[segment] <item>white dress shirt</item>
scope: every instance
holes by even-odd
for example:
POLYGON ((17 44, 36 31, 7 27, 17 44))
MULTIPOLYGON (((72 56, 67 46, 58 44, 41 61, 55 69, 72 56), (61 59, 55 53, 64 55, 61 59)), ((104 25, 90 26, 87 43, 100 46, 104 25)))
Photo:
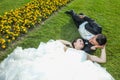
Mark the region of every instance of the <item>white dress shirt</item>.
POLYGON ((88 40, 92 38, 94 36, 96 36, 85 29, 85 25, 89 22, 86 21, 84 22, 80 25, 79 24, 79 29, 78 30, 80 34, 83 39, 88 40))

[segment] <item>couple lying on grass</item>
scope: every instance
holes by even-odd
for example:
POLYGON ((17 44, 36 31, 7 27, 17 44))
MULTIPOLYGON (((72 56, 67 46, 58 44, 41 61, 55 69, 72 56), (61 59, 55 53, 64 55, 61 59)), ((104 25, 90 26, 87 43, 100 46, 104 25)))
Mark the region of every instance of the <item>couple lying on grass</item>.
POLYGON ((92 23, 95 22, 94 21, 82 14, 78 15, 73 12, 73 10, 69 10, 71 11, 66 11, 67 14, 71 15, 74 21, 75 21, 81 36, 84 39, 79 38, 75 39, 72 43, 68 41, 64 40, 51 40, 45 43, 43 42, 42 41, 38 47, 39 48, 32 48, 22 49, 22 47, 18 47, 5 59, 1 62, 0 67, 0 80, 114 80, 114 78, 102 67, 97 63, 105 63, 106 61, 106 56, 105 45, 107 41, 106 37, 102 34, 101 33, 101 29, 96 23, 92 23), (102 49, 101 50, 101 54, 100 57, 98 57, 91 54, 98 48, 102 49), (91 27, 92 24, 98 27, 94 28, 96 30, 90 30, 94 27, 93 26, 91 27), (89 30, 88 26, 91 28, 89 30), (84 26, 88 25, 87 26, 87 27, 84 26))

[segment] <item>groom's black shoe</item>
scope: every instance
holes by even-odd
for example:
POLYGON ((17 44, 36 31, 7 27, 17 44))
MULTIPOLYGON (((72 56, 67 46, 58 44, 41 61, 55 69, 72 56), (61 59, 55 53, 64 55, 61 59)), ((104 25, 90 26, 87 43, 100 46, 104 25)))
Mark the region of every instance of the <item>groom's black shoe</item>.
POLYGON ((79 15, 85 15, 83 13, 79 13, 79 15))
POLYGON ((73 15, 74 13, 74 11, 72 10, 68 10, 70 11, 65 11, 66 14, 73 15))

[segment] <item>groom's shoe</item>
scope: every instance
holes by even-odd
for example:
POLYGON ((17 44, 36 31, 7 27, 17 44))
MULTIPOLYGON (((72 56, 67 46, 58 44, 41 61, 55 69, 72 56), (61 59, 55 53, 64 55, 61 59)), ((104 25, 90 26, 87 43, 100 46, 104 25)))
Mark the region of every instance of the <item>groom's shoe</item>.
POLYGON ((70 11, 65 11, 66 15, 67 14, 73 15, 74 13, 74 11, 72 10, 68 10, 70 11))
POLYGON ((83 13, 79 13, 79 15, 85 15, 83 13))

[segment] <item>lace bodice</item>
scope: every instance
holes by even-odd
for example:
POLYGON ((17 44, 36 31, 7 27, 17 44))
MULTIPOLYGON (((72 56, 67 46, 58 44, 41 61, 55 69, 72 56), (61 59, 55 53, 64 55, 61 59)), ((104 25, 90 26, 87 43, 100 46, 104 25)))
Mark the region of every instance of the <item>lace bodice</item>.
POLYGON ((68 48, 66 52, 67 55, 71 57, 73 57, 71 58, 77 61, 80 61, 81 62, 86 60, 87 59, 87 55, 84 51, 80 50, 77 50, 72 48, 68 48))

